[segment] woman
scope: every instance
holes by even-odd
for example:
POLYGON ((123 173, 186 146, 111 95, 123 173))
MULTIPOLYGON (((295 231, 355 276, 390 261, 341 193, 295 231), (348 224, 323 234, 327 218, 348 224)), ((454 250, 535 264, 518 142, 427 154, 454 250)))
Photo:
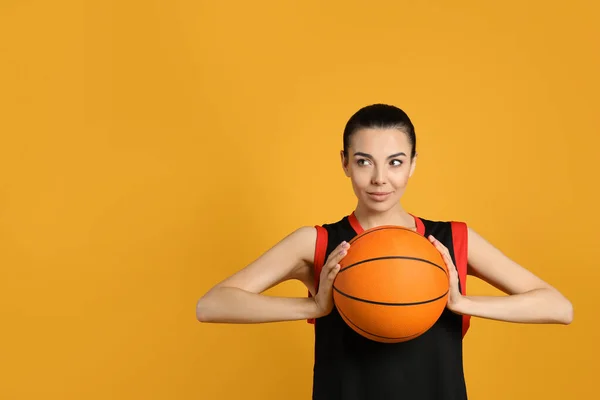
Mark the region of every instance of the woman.
POLYGON ((362 108, 347 122, 343 137, 342 166, 352 185, 358 201, 355 211, 335 223, 321 226, 299 228, 246 267, 212 288, 197 302, 197 318, 203 322, 232 323, 258 323, 307 319, 315 324, 315 359, 313 385, 313 400, 383 400, 398 399, 421 400, 463 400, 467 398, 462 359, 462 339, 468 328, 471 316, 518 323, 571 323, 574 314, 570 302, 554 288, 507 257, 464 223, 431 221, 413 216, 403 209, 400 200, 416 165, 416 138, 413 124, 403 111, 393 106, 378 104, 362 108), (348 327, 334 307, 332 299, 332 284, 339 270, 339 263, 348 251, 350 239, 364 230, 381 225, 399 225, 413 230, 427 237, 441 253, 450 272, 450 290, 446 309, 432 328, 419 337, 402 343, 384 344, 364 338, 348 327), (311 294, 306 298, 267 297, 260 293, 288 279, 298 279, 306 285, 311 294), (504 292, 508 296, 486 297, 465 295, 466 274, 478 277, 504 292))

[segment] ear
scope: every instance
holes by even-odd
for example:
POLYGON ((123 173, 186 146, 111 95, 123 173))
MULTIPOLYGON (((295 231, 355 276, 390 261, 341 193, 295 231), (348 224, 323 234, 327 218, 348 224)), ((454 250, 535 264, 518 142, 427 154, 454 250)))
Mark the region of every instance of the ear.
POLYGON ((340 157, 342 165, 342 167, 346 176, 348 177, 350 176, 348 168, 348 161, 345 156, 343 150, 341 150, 340 153, 340 157))
POLYGON ((411 161, 411 165, 410 168, 409 177, 413 177, 412 176, 415 170, 418 156, 418 154, 417 152, 411 161))

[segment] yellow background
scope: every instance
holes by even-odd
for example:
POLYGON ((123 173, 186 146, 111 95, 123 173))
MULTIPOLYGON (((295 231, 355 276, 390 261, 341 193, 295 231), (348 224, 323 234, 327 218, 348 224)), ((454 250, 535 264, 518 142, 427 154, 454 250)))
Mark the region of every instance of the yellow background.
MULTIPOLYGON (((407 111, 416 124, 420 160, 403 203, 408 210, 428 219, 462 219, 519 262, 561 289, 575 304, 575 322, 570 326, 526 326, 475 319, 465 342, 465 366, 470 399, 587 399, 596 396, 598 349, 598 195, 599 7, 595 1, 372 1, 216 2, 200 1, 3 1, 0 5, 0 305, 0 399, 309 399, 311 388, 313 327, 303 321, 249 326, 223 326, 197 323, 194 303, 211 286, 248 263, 296 227, 334 221, 352 211, 355 198, 338 162, 342 130, 347 118, 361 106, 375 102, 394 103, 407 111)), ((303 296, 306 290, 295 281, 272 290, 272 294, 303 296)), ((472 278, 470 293, 497 293, 472 278)))

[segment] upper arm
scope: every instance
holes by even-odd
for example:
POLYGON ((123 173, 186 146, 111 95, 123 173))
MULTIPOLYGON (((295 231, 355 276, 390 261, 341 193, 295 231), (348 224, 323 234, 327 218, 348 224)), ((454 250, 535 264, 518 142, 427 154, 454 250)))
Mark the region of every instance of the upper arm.
POLYGON ((235 287, 255 293, 260 293, 284 281, 291 279, 298 279, 306 283, 309 279, 307 275, 312 271, 314 252, 317 234, 315 227, 301 227, 284 238, 243 269, 219 283, 214 287, 235 287))
POLYGON ((507 294, 516 294, 542 288, 551 288, 550 285, 505 255, 472 229, 468 227, 468 262, 469 274, 477 277, 488 283, 507 294))

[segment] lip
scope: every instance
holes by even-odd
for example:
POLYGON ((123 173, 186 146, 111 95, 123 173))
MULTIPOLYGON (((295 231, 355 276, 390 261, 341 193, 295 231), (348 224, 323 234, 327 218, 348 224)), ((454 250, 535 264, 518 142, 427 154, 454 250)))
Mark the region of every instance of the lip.
POLYGON ((367 192, 368 196, 377 201, 383 201, 387 199, 392 193, 393 192, 367 192))

